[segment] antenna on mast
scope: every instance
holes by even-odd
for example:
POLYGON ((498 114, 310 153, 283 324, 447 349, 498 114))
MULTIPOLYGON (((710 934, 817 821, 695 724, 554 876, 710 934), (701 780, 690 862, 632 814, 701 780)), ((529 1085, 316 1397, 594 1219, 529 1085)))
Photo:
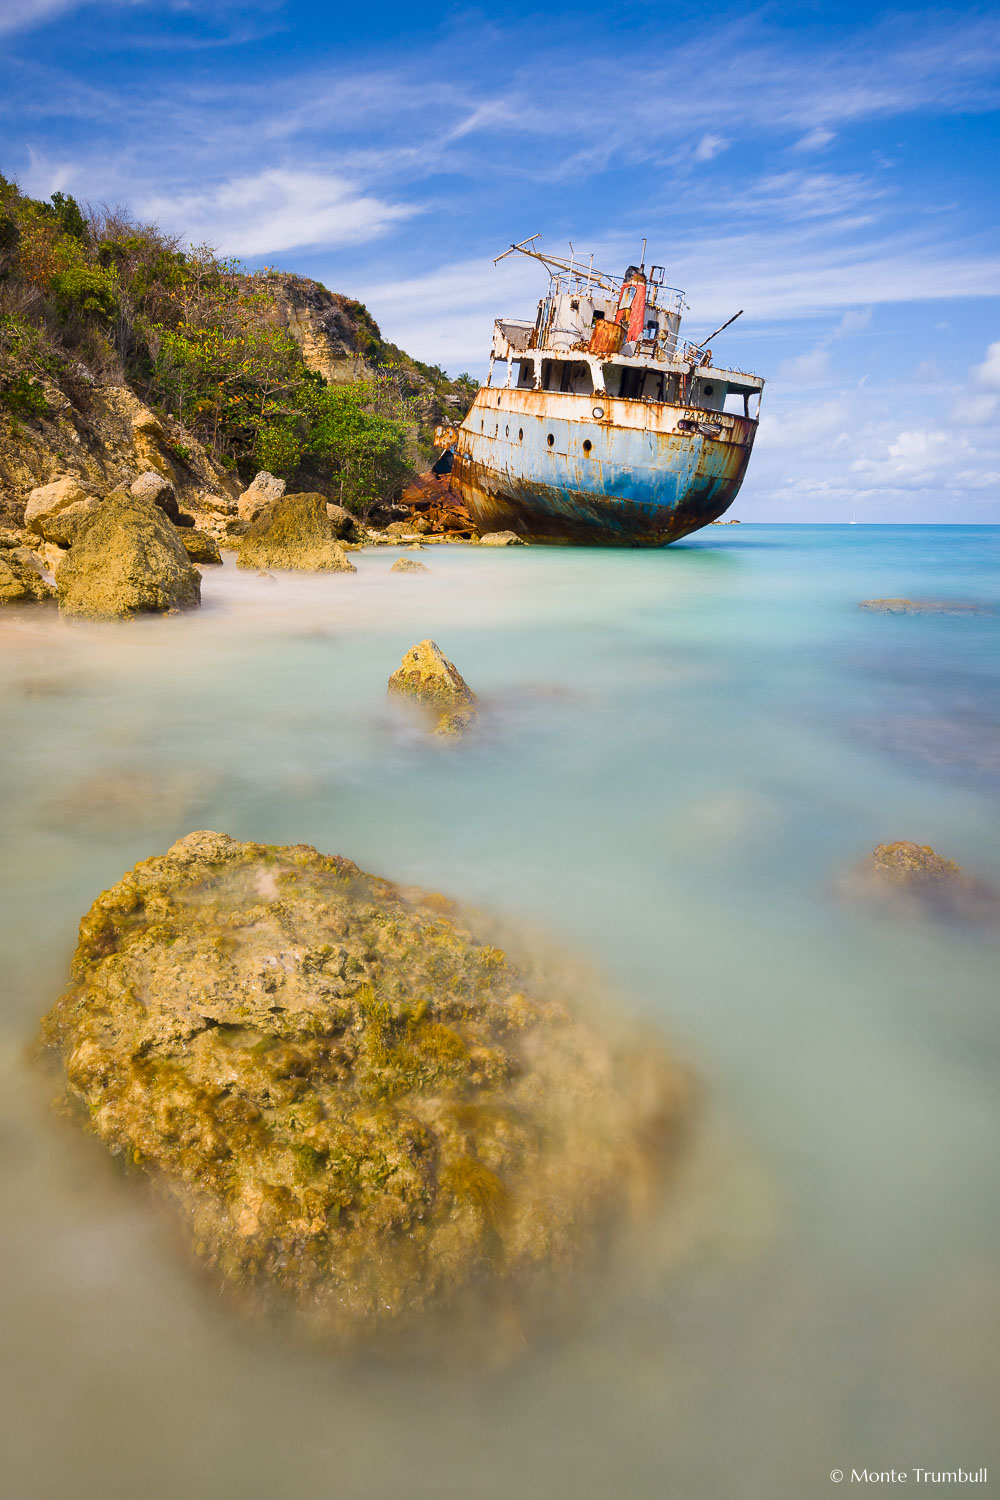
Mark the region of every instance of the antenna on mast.
POLYGON ((647 239, 644 237, 642 244, 642 250, 640 260, 640 270, 644 271, 644 262, 647 243, 647 239))

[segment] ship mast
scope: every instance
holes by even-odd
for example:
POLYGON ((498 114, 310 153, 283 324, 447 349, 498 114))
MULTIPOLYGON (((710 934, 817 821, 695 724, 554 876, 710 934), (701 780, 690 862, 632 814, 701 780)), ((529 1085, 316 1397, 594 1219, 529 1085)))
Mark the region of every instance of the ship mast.
POLYGON ((616 294, 622 278, 594 269, 592 256, 589 265, 577 262, 574 257, 568 260, 541 252, 532 247, 541 234, 536 234, 524 241, 512 245, 494 260, 495 265, 512 253, 519 253, 538 261, 546 267, 552 280, 557 280, 562 276, 569 276, 590 286, 596 286, 611 294, 616 294))

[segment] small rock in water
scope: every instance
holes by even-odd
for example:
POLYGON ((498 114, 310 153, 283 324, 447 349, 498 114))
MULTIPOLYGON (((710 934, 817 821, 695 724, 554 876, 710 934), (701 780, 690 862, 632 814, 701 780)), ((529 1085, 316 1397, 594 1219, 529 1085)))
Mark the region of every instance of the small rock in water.
POLYGON ((391 565, 390 572, 397 573, 428 573, 430 570, 427 566, 418 560, 406 558, 399 558, 391 565))
POLYGON ((520 545, 528 545, 524 539, 512 531, 508 530, 499 532, 483 534, 480 538, 480 545, 494 547, 520 545))
POLYGON ((178 529, 178 535, 191 561, 203 565, 221 564, 222 560, 218 545, 215 539, 206 532, 193 528, 178 529))
POLYGON ((969 876, 956 862, 939 856, 931 846, 899 841, 878 846, 847 882, 849 894, 919 913, 979 921, 1000 915, 1000 896, 986 883, 969 876))
POLYGON ((461 736, 471 727, 479 713, 475 696, 455 666, 432 640, 426 639, 409 650, 403 657, 401 667, 389 678, 388 689, 390 695, 408 698, 418 703, 436 718, 433 732, 441 737, 454 738, 461 736))
POLYGON ((525 975, 449 900, 366 874, 350 861, 304 846, 268 847, 201 830, 138 865, 95 901, 83 920, 68 990, 45 1019, 42 1038, 63 1060, 70 1104, 113 1153, 140 1167, 178 1212, 196 1255, 253 1315, 285 1310, 303 1330, 345 1346, 429 1325, 429 1315, 450 1311, 452 1330, 473 1326, 492 1348, 495 1324, 545 1318, 602 1251, 610 1233, 655 1208, 691 1102, 689 1079, 650 1038, 614 1042, 567 1009, 548 981, 525 975))

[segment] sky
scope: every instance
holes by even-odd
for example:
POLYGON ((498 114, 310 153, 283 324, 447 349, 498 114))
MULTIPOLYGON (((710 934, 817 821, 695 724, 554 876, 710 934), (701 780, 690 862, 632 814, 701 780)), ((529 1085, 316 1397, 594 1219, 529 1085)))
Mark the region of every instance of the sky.
POLYGON ((546 3, 336 5, 288 0, 0 0, 0 170, 37 197, 62 189, 83 201, 128 204, 136 214, 247 263, 291 269, 364 301, 391 341, 452 373, 484 374, 495 316, 531 316, 547 281, 541 267, 517 257, 492 264, 510 242, 538 233, 543 250, 591 255, 602 269, 621 272, 642 248, 687 295, 686 334, 697 339, 740 308, 744 316, 713 344, 716 361, 767 377, 758 442, 734 514, 748 521, 1000 522, 1000 129, 1000 13, 990 8, 836 3, 683 5, 546 3))

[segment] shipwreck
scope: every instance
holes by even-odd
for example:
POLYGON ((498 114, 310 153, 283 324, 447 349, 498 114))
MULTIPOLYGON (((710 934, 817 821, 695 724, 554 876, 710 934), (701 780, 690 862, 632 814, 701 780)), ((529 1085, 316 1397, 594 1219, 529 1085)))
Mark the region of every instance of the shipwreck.
POLYGON ((529 256, 547 268, 550 282, 533 321, 501 318, 495 322, 489 372, 461 426, 438 430, 443 453, 435 472, 451 474, 451 485, 483 531, 511 530, 531 541, 591 545, 662 546, 711 523, 728 509, 740 489, 756 433, 764 379, 754 374, 715 366, 709 344, 736 316, 697 345, 681 338, 684 293, 666 285, 664 267, 645 268, 645 254, 620 277, 595 270, 592 264, 548 255, 535 248, 536 235, 503 253, 529 256))

